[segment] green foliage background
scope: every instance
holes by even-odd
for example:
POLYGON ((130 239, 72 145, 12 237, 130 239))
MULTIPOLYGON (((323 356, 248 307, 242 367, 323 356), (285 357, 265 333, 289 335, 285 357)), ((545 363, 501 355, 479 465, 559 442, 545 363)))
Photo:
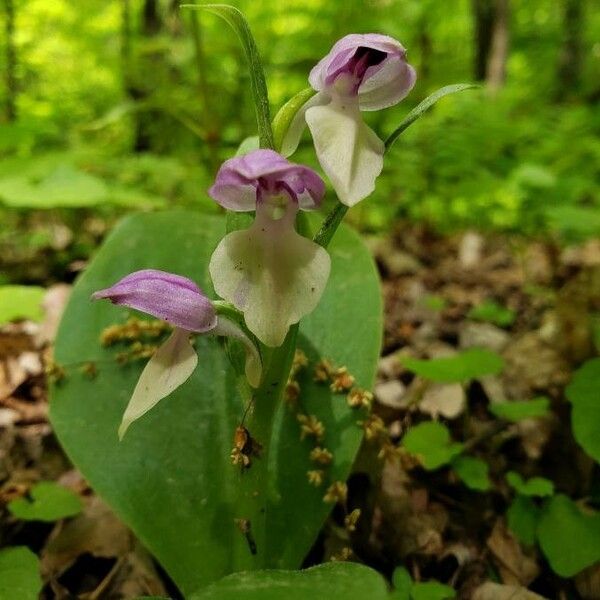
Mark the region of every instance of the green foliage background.
MULTIPOLYGON (((237 39, 215 16, 181 8, 172 0, 52 0, 10 0, 14 14, 14 34, 0 37, 2 72, 9 72, 9 44, 15 48, 14 83, 0 86, 0 102, 7 107, 0 119, 0 248, 15 243, 35 248, 46 243, 28 233, 17 234, 27 211, 51 208, 68 221, 75 207, 90 207, 105 218, 133 209, 172 205, 217 210, 204 193, 220 161, 232 155, 241 140, 256 131, 245 63, 237 39), (7 106, 12 96, 17 119, 11 120, 7 106)), ((486 87, 445 99, 402 137, 390 154, 375 194, 351 213, 351 219, 364 230, 385 230, 398 218, 427 221, 446 231, 471 226, 559 236, 569 242, 600 233, 600 111, 596 110, 600 92, 597 75, 600 65, 600 14, 591 0, 511 2, 506 84, 494 93, 486 87), (563 13, 573 3, 582 9, 578 37, 580 64, 567 82, 559 67, 569 39, 563 13)), ((474 2, 421 0, 285 0, 232 0, 247 16, 264 59, 273 112, 307 84, 307 73, 337 38, 347 33, 379 31, 401 39, 420 75, 415 90, 400 106, 365 116, 384 138, 413 106, 438 87, 451 83, 473 81, 476 52, 474 2)), ((296 159, 316 165, 308 137, 296 159)), ((95 240, 84 240, 75 254, 85 257, 95 240)))

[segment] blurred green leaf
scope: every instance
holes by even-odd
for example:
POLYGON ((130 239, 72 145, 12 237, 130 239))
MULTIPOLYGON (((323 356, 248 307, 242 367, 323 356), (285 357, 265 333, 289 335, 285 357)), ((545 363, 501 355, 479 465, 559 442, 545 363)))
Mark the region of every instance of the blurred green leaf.
POLYGON ((501 327, 507 327, 513 324, 516 317, 515 311, 505 307, 492 300, 487 300, 482 303, 472 308, 467 315, 467 317, 474 320, 490 322, 501 327))
POLYGON ((411 591, 411 600, 446 600, 456 598, 456 592, 449 586, 433 581, 428 582, 421 582, 413 584, 411 591))
POLYGON ((507 522, 509 528, 523 544, 530 546, 535 543, 537 525, 541 514, 541 510, 530 497, 517 495, 510 505, 506 514, 507 522))
POLYGON ((545 397, 540 397, 526 401, 515 401, 493 402, 489 404, 488 408, 490 412, 499 418, 514 422, 522 420, 545 416, 549 411, 549 399, 545 397))
POLYGON ((42 587, 42 583, 37 556, 26 547, 13 547, 0 550, 0 599, 5 600, 38 600, 42 587))
POLYGON ((54 482, 47 481, 39 483, 32 487, 29 493, 30 498, 19 498, 12 501, 8 504, 8 508, 12 515, 19 519, 29 521, 46 521, 50 522, 73 516, 81 512, 83 506, 80 497, 70 490, 54 482))
POLYGON ((0 324, 12 321, 18 319, 27 319, 35 321, 40 321, 43 317, 42 303, 45 293, 45 289, 37 286, 3 285, 0 288, 0 324))
POLYGON ((452 442, 449 431, 446 426, 439 422, 435 421, 427 421, 410 428, 403 438, 402 441, 403 446, 412 454, 418 457, 424 467, 428 470, 434 470, 444 465, 448 464, 458 455, 462 452, 463 444, 452 442))
POLYGON ((576 371, 570 384, 565 391, 566 396, 572 404, 572 412, 571 417, 574 437, 582 447, 595 461, 600 463, 600 358, 595 358, 588 361, 576 371))
POLYGON ((437 382, 462 382, 487 375, 500 373, 505 365, 501 356, 489 350, 473 348, 453 356, 426 360, 407 357, 401 357, 400 361, 405 368, 424 378, 437 382))
POLYGON ((473 490, 480 491, 488 491, 491 487, 491 482, 489 478, 489 468, 487 463, 479 458, 461 455, 452 460, 452 467, 456 473, 466 486, 473 490))
POLYGON ((558 495, 551 498, 544 507, 538 526, 537 535, 542 550, 554 571, 562 577, 572 577, 587 567, 600 560, 600 513, 584 513, 569 497, 562 495, 558 495))
POLYGON ((535 477, 525 480, 515 471, 509 471, 506 475, 507 481, 516 492, 523 496, 542 497, 551 496, 554 492, 554 485, 552 481, 542 477, 535 477))
POLYGON ((406 568, 402 567, 397 567, 394 571, 392 577, 392 582, 394 589, 389 600, 410 600, 410 593, 413 583, 412 579, 406 568))

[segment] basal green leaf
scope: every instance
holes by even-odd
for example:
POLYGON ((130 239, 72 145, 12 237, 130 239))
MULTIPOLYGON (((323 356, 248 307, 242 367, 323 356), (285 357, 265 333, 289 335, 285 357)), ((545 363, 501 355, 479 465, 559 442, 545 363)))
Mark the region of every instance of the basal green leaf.
POLYGON ((38 559, 35 554, 25 547, 14 547, 0 550, 0 598, 4 600, 38 600, 42 587, 42 580, 40 575, 38 559))
POLYGON ((516 422, 521 420, 545 416, 548 414, 550 402, 548 398, 544 397, 540 397, 526 401, 508 401, 491 403, 488 407, 491 413, 493 413, 496 417, 510 421, 516 422))
POLYGON ((473 348, 465 351, 454 356, 431 359, 427 360, 408 357, 399 358, 404 367, 418 375, 430 380, 438 382, 461 382, 491 374, 497 374, 502 371, 504 364, 502 357, 489 350, 473 348))
POLYGON ((406 116, 401 123, 390 135, 385 142, 386 151, 391 147, 402 133, 413 123, 419 118, 440 99, 448 95, 465 90, 478 88, 480 86, 473 84, 456 84, 443 87, 432 94, 425 99, 406 116))
MULTIPOLYGON (((108 286, 132 271, 148 267, 171 271, 191 278, 211 296, 212 290, 207 270, 209 257, 225 231, 225 219, 182 211, 134 215, 117 226, 76 284, 60 327, 54 357, 67 370, 67 378, 52 390, 50 416, 59 439, 83 475, 156 556, 186 595, 235 570, 237 565, 252 555, 235 520, 238 483, 243 474, 230 460, 234 431, 241 421, 245 407, 234 373, 218 340, 199 336, 196 340, 199 363, 190 380, 137 421, 120 444, 116 431, 145 361, 117 364, 115 355, 127 347, 103 348, 98 339, 107 326, 125 322, 131 313, 124 308, 88 301, 92 291, 108 286), (95 361, 99 373, 93 380, 80 372, 81 362, 95 361), (232 550, 242 535, 244 556, 233 555, 232 550)), ((265 552, 274 568, 297 569, 310 549, 332 506, 322 501, 328 484, 333 481, 346 479, 362 438, 361 417, 349 408, 343 394, 333 395, 328 386, 313 382, 312 370, 316 361, 325 357, 338 366, 346 366, 360 387, 371 389, 380 348, 382 324, 378 276, 371 256, 356 234, 342 226, 330 247, 333 271, 319 307, 300 324, 299 345, 309 358, 310 365, 299 377, 302 410, 317 417, 325 427, 323 442, 335 457, 323 488, 310 487, 306 473, 314 467, 309 457, 311 440, 301 440, 295 411, 282 403, 277 415, 269 466, 271 495, 267 509, 268 536, 265 552)))
POLYGON ((433 470, 449 463, 462 452, 463 446, 459 443, 452 442, 449 431, 446 426, 439 422, 433 421, 428 421, 419 424, 409 429, 402 441, 403 446, 411 453, 417 456, 427 470, 433 470))
POLYGON ((517 472, 510 471, 505 475, 508 482, 518 494, 525 496, 542 497, 551 496, 554 492, 554 485, 552 481, 542 477, 534 477, 525 481, 517 472))
POLYGON ((533 501, 530 497, 517 495, 511 504, 506 514, 507 522, 509 528, 523 544, 531 546, 535 543, 537 525, 541 514, 541 510, 533 501))
POLYGON ((572 424, 574 437, 582 447, 596 462, 600 462, 600 358, 595 358, 588 361, 575 373, 571 384, 567 387, 565 392, 572 405, 572 424))
POLYGON ((260 55, 250 28, 242 12, 232 6, 224 4, 183 4, 181 8, 186 8, 209 11, 217 15, 227 22, 237 35, 242 45, 249 67, 253 100, 254 100, 260 143, 260 148, 274 148, 273 134, 271 124, 268 92, 260 55))
POLYGON ((12 501, 7 505, 10 512, 19 519, 33 521, 54 521, 76 515, 82 510, 82 502, 78 495, 66 488, 54 482, 47 481, 36 484, 29 492, 30 499, 26 498, 20 498, 12 501))
POLYGON ((332 562, 301 571, 258 571, 233 574, 192 595, 191 600, 313 600, 337 597, 347 600, 384 600, 388 598, 387 586, 382 576, 377 572, 365 566, 354 563, 332 562))
POLYGON ((572 577, 582 570, 600 560, 600 513, 584 513, 571 499, 563 495, 557 495, 550 499, 544 508, 539 523, 537 533, 540 545, 553 570, 562 577, 572 577))
POLYGON ((392 582, 394 589, 391 595, 391 600, 410 600, 410 592, 413 585, 412 579, 406 568, 402 567, 399 567, 394 570, 392 578, 392 582))
POLYGON ((35 321, 41 320, 43 316, 42 302, 45 292, 44 288, 33 286, 5 285, 0 287, 0 324, 12 321, 18 319, 27 319, 35 321))
POLYGON ((488 473, 489 469, 487 463, 479 458, 461 455, 452 460, 452 467, 461 480, 471 489, 478 491, 486 491, 490 489, 491 485, 488 473))

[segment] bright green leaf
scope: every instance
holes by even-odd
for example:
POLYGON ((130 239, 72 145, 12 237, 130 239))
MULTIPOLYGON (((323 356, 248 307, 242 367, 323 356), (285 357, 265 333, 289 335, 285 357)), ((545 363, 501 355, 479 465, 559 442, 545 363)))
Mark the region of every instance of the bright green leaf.
POLYGON ((588 361, 580 368, 575 373, 572 381, 565 391, 567 397, 572 404, 572 425, 574 437, 582 447, 595 461, 600 463, 600 358, 595 358, 588 361))
POLYGON ((418 375, 430 380, 438 382, 461 382, 491 374, 497 374, 502 371, 504 364, 502 357, 489 350, 473 348, 465 351, 454 356, 437 358, 428 360, 403 357, 399 359, 404 367, 418 375))
POLYGON ((474 307, 468 312, 467 317, 474 320, 490 322, 501 327, 507 327, 513 324, 516 317, 515 311, 505 307, 492 300, 487 300, 482 303, 474 307))
POLYGON ((449 431, 446 426, 439 422, 435 421, 428 421, 419 424, 409 429, 402 441, 404 447, 411 453, 418 457, 426 469, 433 470, 438 468, 451 462, 453 458, 462 452, 463 444, 452 442, 449 431))
POLYGON ((324 564, 301 571, 261 571, 238 573, 229 576, 192 595, 190 600, 315 600, 336 597, 345 600, 386 600, 388 596, 387 586, 384 579, 377 571, 356 563, 333 562, 324 564))
POLYGON ((516 422, 521 420, 545 416, 548 414, 550 402, 548 398, 544 397, 539 397, 534 399, 526 401, 508 401, 491 403, 488 407, 491 413, 497 417, 509 421, 516 422))
POLYGON ((33 286, 5 285, 0 287, 0 324, 12 321, 18 319, 27 319, 35 321, 39 321, 43 318, 42 302, 45 292, 44 288, 33 286))
POLYGON ((453 459, 452 463, 452 467, 459 477, 465 484, 468 488, 478 491, 485 491, 490 490, 491 484, 488 473, 489 469, 488 464, 484 461, 478 458, 460 455, 453 459))
POLYGON ((440 99, 448 95, 465 90, 479 88, 474 84, 455 84, 441 88, 426 98, 405 117, 401 123, 389 136, 385 142, 386 151, 391 147, 402 133, 413 123, 419 118, 440 99))
POLYGON ((412 579, 406 568, 402 567, 397 567, 394 571, 392 577, 392 582, 394 589, 391 595, 391 600, 410 600, 410 592, 413 585, 412 579))
POLYGON ((42 580, 40 575, 38 559, 35 554, 25 547, 13 547, 0 550, 0 600, 38 600, 42 587, 42 580))
POLYGON ((562 577, 572 577, 582 570, 600 560, 600 513, 584 513, 569 497, 562 495, 557 495, 550 499, 544 508, 538 526, 537 535, 542 550, 554 571, 562 577))
POLYGON ((535 542, 537 525, 541 514, 541 510, 533 501, 530 497, 517 495, 506 512, 507 523, 509 528, 523 544, 530 546, 535 542))
POLYGON ((9 510, 17 519, 32 521, 46 521, 50 522, 76 515, 82 510, 82 502, 78 495, 66 488, 54 482, 48 481, 36 484, 29 492, 31 499, 21 498, 11 501, 8 505, 9 510))
POLYGON ((456 598, 456 592, 452 587, 433 581, 429 581, 430 582, 415 583, 411 590, 411 600, 446 600, 456 598))
POLYGON ((268 92, 260 55, 250 28, 243 14, 235 7, 224 4, 183 4, 181 8, 189 8, 199 10, 205 10, 213 13, 224 19, 238 36, 247 59, 250 73, 251 87, 255 107, 260 143, 260 148, 274 148, 273 134, 271 126, 268 92))
POLYGON ((552 481, 542 477, 534 477, 525 481, 516 471, 509 471, 506 475, 506 479, 516 492, 524 496, 541 497, 551 496, 554 492, 554 485, 552 481))

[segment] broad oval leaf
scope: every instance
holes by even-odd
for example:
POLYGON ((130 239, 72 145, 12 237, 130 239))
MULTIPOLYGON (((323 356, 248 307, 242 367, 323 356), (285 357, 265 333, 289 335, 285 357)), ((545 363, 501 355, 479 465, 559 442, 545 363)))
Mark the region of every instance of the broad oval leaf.
POLYGON ((600 358, 595 358, 586 362, 575 374, 571 383, 567 388, 565 394, 572 404, 572 424, 574 437, 582 447, 595 461, 600 463, 600 437, 599 433, 600 425, 600 358))
POLYGON ((25 600, 38 600, 42 587, 42 582, 39 570, 38 560, 35 554, 26 547, 12 547, 0 551, 0 598, 4 599, 25 600))
POLYGON ((600 513, 584 513, 568 496, 558 495, 550 499, 544 508, 539 522, 537 532, 540 545, 553 570, 562 577, 571 577, 587 567, 600 560, 600 513))
POLYGON ((78 495, 66 488, 52 481, 47 481, 36 484, 29 493, 31 499, 19 498, 12 501, 8 504, 9 511, 17 518, 22 520, 43 521, 50 522, 73 516, 81 512, 82 508, 82 502, 78 495))
POLYGON ((280 570, 245 572, 231 575, 211 585, 193 596, 189 600, 282 600, 312 600, 337 597, 347 600, 385 600, 389 598, 385 580, 377 571, 356 563, 331 562, 301 571, 284 571, 280 570))
MULTIPOLYGON (((56 344, 55 360, 66 368, 67 378, 52 389, 51 418, 58 436, 73 461, 97 491, 157 557, 186 595, 234 570, 239 557, 233 555, 234 538, 243 535, 234 522, 237 487, 242 471, 230 463, 234 432, 245 410, 234 373, 218 340, 201 335, 197 340, 199 364, 189 380, 135 423, 121 444, 115 433, 145 361, 118 365, 114 355, 123 348, 103 348, 99 342, 100 333, 108 326, 126 321, 130 314, 125 308, 89 301, 90 294, 133 271, 149 267, 177 272, 194 280, 210 295, 212 289, 207 270, 211 254, 225 232, 225 219, 181 211, 133 216, 118 225, 77 283, 62 321, 56 344), (99 373, 94 380, 80 371, 81 363, 94 360, 99 373)), ((342 226, 331 246, 332 274, 319 307, 301 324, 299 340, 313 367, 317 359, 328 358, 338 366, 346 366, 361 387, 371 388, 380 347, 382 323, 378 279, 372 258, 356 234, 342 226)), ((332 506, 323 502, 324 489, 309 486, 306 473, 311 468, 309 440, 302 441, 295 411, 282 404, 277 415, 269 467, 271 500, 267 513, 269 567, 298 569, 316 537, 332 506)), ((330 480, 346 480, 363 433, 356 421, 360 418, 348 407, 344 395, 333 395, 327 386, 317 385, 310 370, 299 377, 304 411, 317 416, 326 427, 325 442, 335 457, 330 469, 330 480)))

